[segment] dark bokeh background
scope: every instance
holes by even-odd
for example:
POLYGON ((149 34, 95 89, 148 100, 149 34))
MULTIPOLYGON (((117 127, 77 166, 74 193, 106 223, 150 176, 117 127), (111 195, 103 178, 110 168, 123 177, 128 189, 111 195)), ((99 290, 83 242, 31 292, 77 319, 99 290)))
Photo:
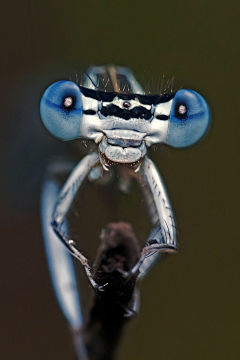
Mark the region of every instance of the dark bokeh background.
MULTIPOLYGON (((89 66, 110 63, 131 67, 140 81, 155 92, 163 74, 168 78, 175 75, 178 85, 198 91, 208 100, 212 113, 212 127, 207 137, 197 146, 184 150, 175 150, 168 147, 152 152, 151 156, 162 173, 174 207, 180 231, 180 252, 158 265, 141 285, 142 302, 140 315, 128 326, 117 359, 208 360, 240 359, 240 307, 239 174, 240 129, 239 124, 239 26, 240 6, 238 1, 194 1, 190 0, 162 1, 42 1, 7 1, 1 4, 1 18, 0 97, 1 103, 0 136, 1 193, 0 198, 1 230, 0 292, 1 316, 0 339, 1 359, 8 360, 74 359, 67 326, 57 305, 51 285, 44 253, 39 217, 40 188, 45 165, 49 156, 69 154, 78 156, 73 147, 50 136, 41 124, 39 116, 39 100, 45 88, 54 81, 67 78, 89 66)), ((131 220, 141 237, 145 237, 148 229, 147 220, 138 205, 140 196, 136 190, 128 198, 120 199, 113 215, 108 192, 92 186, 86 190, 80 211, 81 235, 88 240, 88 252, 92 253, 91 243, 95 246, 100 229, 110 220, 131 220)))

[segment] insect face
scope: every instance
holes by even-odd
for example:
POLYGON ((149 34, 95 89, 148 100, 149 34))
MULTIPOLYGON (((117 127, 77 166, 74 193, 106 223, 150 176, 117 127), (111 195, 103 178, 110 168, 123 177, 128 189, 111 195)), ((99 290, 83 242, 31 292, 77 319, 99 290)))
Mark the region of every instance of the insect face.
POLYGON ((192 90, 181 89, 174 94, 156 95, 148 95, 112 92, 105 92, 82 87, 71 81, 59 81, 50 86, 43 95, 40 108, 41 116, 44 124, 51 133, 62 140, 70 140, 80 138, 93 140, 98 144, 101 161, 107 166, 114 163, 121 164, 132 164, 137 163, 146 156, 147 148, 154 144, 165 143, 177 148, 187 147, 197 142, 205 133, 209 125, 209 110, 206 102, 201 95, 192 90))

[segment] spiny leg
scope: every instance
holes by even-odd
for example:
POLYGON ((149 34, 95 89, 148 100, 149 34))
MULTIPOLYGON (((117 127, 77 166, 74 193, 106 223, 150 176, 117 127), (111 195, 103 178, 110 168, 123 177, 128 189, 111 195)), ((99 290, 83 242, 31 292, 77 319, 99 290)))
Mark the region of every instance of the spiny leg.
POLYGON ((146 275, 151 268, 163 257, 165 253, 169 253, 176 252, 178 248, 175 221, 174 216, 168 196, 162 179, 155 165, 149 158, 145 157, 140 172, 141 177, 139 179, 148 208, 148 210, 153 227, 145 247, 143 249, 139 262, 132 271, 139 271, 138 279, 139 279, 146 275))
POLYGON ((152 224, 153 226, 145 246, 142 250, 141 256, 138 262, 128 274, 124 274, 127 280, 138 272, 138 280, 139 280, 148 273, 153 266, 167 253, 177 252, 178 247, 176 237, 176 229, 174 216, 163 181, 155 165, 149 158, 145 157, 141 166, 140 171, 136 173, 131 170, 131 175, 138 181, 145 201, 147 206, 147 210, 152 224))

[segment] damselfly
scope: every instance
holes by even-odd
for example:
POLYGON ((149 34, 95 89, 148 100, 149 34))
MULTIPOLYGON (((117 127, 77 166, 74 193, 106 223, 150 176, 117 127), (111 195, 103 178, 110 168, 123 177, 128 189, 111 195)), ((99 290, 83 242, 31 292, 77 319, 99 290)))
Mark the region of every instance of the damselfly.
POLYGON ((65 235, 64 220, 77 192, 87 177, 93 180, 99 180, 102 176, 110 173, 113 167, 118 170, 121 188, 127 191, 128 179, 134 178, 140 184, 148 209, 152 226, 152 230, 142 251, 140 259, 126 276, 137 275, 140 280, 164 253, 174 252, 178 249, 175 220, 166 190, 161 177, 155 165, 147 156, 147 149, 155 144, 167 144, 176 148, 184 148, 196 143, 205 133, 209 125, 210 120, 208 105, 201 95, 192 90, 181 89, 175 92, 153 95, 146 94, 129 69, 121 67, 107 66, 90 68, 86 73, 83 87, 72 81, 59 81, 48 87, 42 97, 40 107, 41 117, 45 126, 53 135, 62 140, 85 139, 94 141, 98 145, 98 150, 85 156, 72 171, 61 191, 56 180, 57 175, 69 170, 73 166, 65 161, 53 164, 49 170, 50 175, 44 185, 42 205, 42 216, 45 241, 52 275, 56 292, 64 312, 72 326, 78 327, 81 323, 81 316, 77 298, 75 278, 71 258, 59 241, 63 243, 68 251, 81 262, 93 287, 99 290, 103 289, 93 279, 91 267, 88 260, 77 247, 74 241, 65 235), (101 83, 105 84, 101 91, 101 83))

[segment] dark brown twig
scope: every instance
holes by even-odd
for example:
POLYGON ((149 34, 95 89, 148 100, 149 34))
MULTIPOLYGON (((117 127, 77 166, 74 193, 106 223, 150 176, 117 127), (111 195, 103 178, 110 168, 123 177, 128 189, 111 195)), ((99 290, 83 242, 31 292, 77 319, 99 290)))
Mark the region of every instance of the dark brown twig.
POLYGON ((124 326, 129 319, 125 316, 130 315, 134 300, 134 293, 136 282, 136 276, 129 279, 126 278, 126 274, 138 262, 140 255, 140 247, 132 228, 130 224, 123 222, 117 223, 110 223, 101 235, 101 242, 94 267, 94 280, 101 285, 106 285, 103 291, 96 294, 91 308, 90 308, 88 320, 81 332, 89 360, 113 360, 124 326))

